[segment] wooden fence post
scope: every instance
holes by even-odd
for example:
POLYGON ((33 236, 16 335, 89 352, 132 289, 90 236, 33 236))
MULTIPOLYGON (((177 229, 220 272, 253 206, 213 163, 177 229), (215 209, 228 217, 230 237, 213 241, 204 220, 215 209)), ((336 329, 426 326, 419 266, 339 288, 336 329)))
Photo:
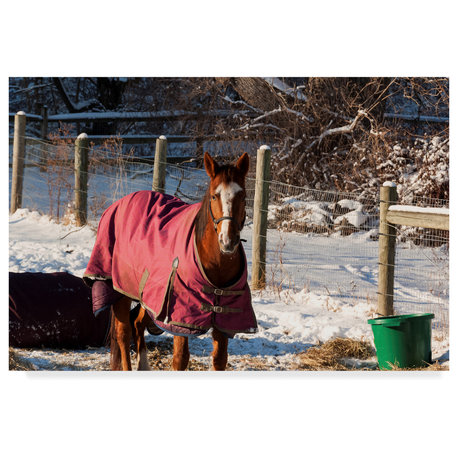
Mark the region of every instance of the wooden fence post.
POLYGON ((167 140, 165 136, 161 135, 156 141, 156 147, 154 163, 153 183, 152 188, 153 191, 164 193, 165 191, 166 160, 167 158, 167 140))
POLYGON ((76 222, 77 226, 84 226, 87 222, 87 205, 88 183, 88 152, 89 140, 87 134, 81 133, 77 138, 75 142, 75 158, 74 162, 75 172, 75 202, 76 222))
POLYGON ((17 209, 22 207, 23 180, 24 176, 25 148, 25 143, 26 115, 23 111, 19 111, 15 116, 14 129, 13 152, 12 177, 10 212, 12 215, 17 209))
POLYGON ((259 148, 257 152, 256 178, 253 215, 252 263, 252 289, 261 289, 265 287, 266 279, 266 253, 267 231, 267 224, 269 193, 270 169, 271 149, 265 145, 259 148))
POLYGON ((398 197, 395 183, 385 182, 380 190, 380 214, 379 237, 379 265, 378 288, 378 304, 377 313, 382 316, 394 315, 393 299, 394 293, 395 246, 396 240, 396 230, 394 225, 388 223, 387 218, 388 206, 396 204, 398 197))

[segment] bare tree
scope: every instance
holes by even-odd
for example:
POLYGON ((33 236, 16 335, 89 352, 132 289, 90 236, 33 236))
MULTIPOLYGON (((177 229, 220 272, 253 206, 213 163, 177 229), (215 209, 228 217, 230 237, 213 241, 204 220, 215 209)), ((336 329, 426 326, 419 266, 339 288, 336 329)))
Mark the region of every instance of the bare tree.
POLYGON ((448 80, 441 78, 307 78, 291 80, 287 78, 218 78, 207 83, 207 94, 211 93, 222 105, 231 107, 235 114, 211 127, 214 132, 230 141, 246 139, 271 143, 273 147, 272 165, 274 178, 283 182, 317 188, 364 192, 373 191, 383 181, 402 177, 406 167, 417 166, 413 156, 414 146, 419 134, 431 138, 438 135, 448 139, 448 80), (435 115, 434 124, 425 124, 424 119, 433 119, 428 115, 435 115), (412 147, 407 155, 407 148, 393 148, 398 144, 412 147), (404 157, 399 157, 399 151, 403 151, 404 157), (396 161, 395 169, 390 165, 396 161))

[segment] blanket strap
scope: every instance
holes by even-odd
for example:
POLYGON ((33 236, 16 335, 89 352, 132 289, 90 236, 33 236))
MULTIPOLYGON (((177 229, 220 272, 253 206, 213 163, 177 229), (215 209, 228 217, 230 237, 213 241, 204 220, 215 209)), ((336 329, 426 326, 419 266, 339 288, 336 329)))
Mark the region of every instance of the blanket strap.
POLYGON ((240 296, 244 294, 246 290, 226 290, 210 287, 212 286, 204 285, 201 291, 207 294, 213 294, 217 296, 231 296, 235 295, 236 296, 240 296))
POLYGON ((146 267, 142 275, 139 285, 139 299, 142 300, 143 291, 149 276, 148 268, 147 270, 146 267))
POLYGON ((203 303, 201 303, 201 310, 203 311, 219 313, 224 313, 222 314, 229 313, 240 313, 242 310, 239 308, 234 308, 219 306, 213 306, 209 304, 203 303))

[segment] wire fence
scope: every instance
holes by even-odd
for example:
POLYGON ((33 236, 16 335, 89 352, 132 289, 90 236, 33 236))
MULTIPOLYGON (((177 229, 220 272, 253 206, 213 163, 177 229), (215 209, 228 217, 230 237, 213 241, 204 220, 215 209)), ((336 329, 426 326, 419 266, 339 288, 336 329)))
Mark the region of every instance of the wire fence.
MULTIPOLYGON (((394 308, 396 314, 411 313, 434 313, 435 316, 432 323, 436 339, 442 339, 448 337, 449 323, 449 231, 434 229, 394 225, 389 225, 395 228, 396 248, 394 298, 394 308)), ((417 207, 442 208, 450 208, 447 200, 422 196, 413 198, 402 198, 395 204, 406 205, 413 205, 417 207)))
MULTIPOLYGON (((24 173, 23 206, 49 215, 59 221, 76 211, 73 204, 74 196, 74 144, 53 144, 35 141, 26 145, 26 151, 24 173)), ((134 154, 122 154, 120 145, 113 145, 109 148, 92 146, 89 152, 88 183, 88 219, 92 225, 96 224, 104 210, 111 204, 123 196, 136 191, 152 188, 153 165, 135 160, 134 154)), ((208 178, 204 171, 189 165, 167 164, 166 171, 167 193, 174 195, 190 203, 200 201, 206 189, 208 178)), ((10 166, 9 174, 10 184, 12 171, 10 166)), ((10 159, 13 153, 10 146, 10 159)))
MULTIPOLYGON (((375 306, 377 299, 379 196, 362 197, 356 194, 312 189, 271 181, 269 206, 267 212, 268 225, 267 242, 268 253, 266 270, 267 284, 276 290, 304 290, 357 304, 362 301, 375 306)), ((437 338, 448 337, 449 317, 449 232, 436 230, 396 226, 396 259, 394 300, 396 313, 432 312, 436 315, 433 324, 437 338)), ((26 157, 24 173, 23 207, 49 214, 60 221, 72 220, 74 216, 74 145, 61 140, 58 144, 35 142, 26 144, 26 157)), ((153 165, 137 161, 133 150, 124 155, 122 146, 115 142, 108 145, 91 146, 89 154, 88 187, 88 222, 95 228, 103 211, 112 203, 128 193, 152 188, 153 165)), ((194 164, 166 164, 166 193, 176 196, 190 203, 201 201, 209 182, 204 170, 194 164)), ((247 202, 247 226, 242 237, 249 239, 253 210, 255 179, 250 175, 246 180, 247 202)), ((448 201, 425 197, 398 203, 432 207, 448 207, 448 201)))
POLYGON ((362 198, 352 193, 333 192, 311 189, 275 182, 270 182, 270 201, 268 211, 268 220, 269 226, 268 237, 269 255, 267 273, 271 284, 278 288, 285 286, 306 290, 352 302, 363 300, 372 303, 376 303, 378 246, 376 242, 378 220, 377 199, 362 198))

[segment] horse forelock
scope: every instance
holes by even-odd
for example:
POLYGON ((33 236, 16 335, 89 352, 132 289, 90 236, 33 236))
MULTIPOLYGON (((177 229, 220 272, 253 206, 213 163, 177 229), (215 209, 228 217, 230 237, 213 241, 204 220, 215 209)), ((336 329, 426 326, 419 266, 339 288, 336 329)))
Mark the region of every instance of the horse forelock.
POLYGON ((211 180, 210 187, 211 188, 215 189, 221 184, 229 185, 231 183, 236 183, 244 189, 245 187, 245 178, 239 170, 233 165, 224 165, 220 167, 217 175, 211 180))

